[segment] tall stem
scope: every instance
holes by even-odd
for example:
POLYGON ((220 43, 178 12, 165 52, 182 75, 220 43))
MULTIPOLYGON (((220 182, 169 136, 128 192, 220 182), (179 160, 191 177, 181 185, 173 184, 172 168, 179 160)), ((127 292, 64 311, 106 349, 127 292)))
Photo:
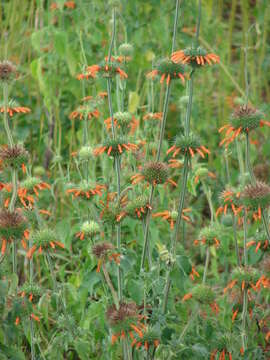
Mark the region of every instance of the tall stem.
MULTIPOLYGON (((145 262, 146 254, 148 245, 149 233, 149 227, 151 214, 151 210, 149 208, 148 210, 145 223, 144 240, 142 255, 141 262, 141 271, 143 270, 145 262)), ((150 207, 153 202, 154 188, 153 184, 151 187, 149 198, 149 203, 150 207)), ((149 265, 150 267, 150 264, 149 265)))
MULTIPOLYGON (((246 330, 247 314, 248 304, 247 289, 245 286, 243 293, 243 302, 242 321, 242 346, 244 350, 245 351, 247 347, 247 335, 246 330)), ((247 241, 247 211, 245 207, 244 212, 244 225, 243 223, 244 229, 244 263, 245 269, 248 265, 247 250, 247 245, 246 247, 247 241)))
POLYGON ((198 13, 197 24, 196 31, 195 46, 196 47, 198 46, 198 42, 200 29, 201 15, 201 0, 199 0, 198 13))
POLYGON ((204 269, 203 278, 203 284, 205 284, 207 275, 208 268, 209 264, 210 256, 210 250, 209 246, 207 246, 206 253, 205 265, 204 269))
MULTIPOLYGON (((110 115, 111 121, 112 136, 115 141, 116 138, 116 134, 114 124, 114 116, 112 103, 111 80, 109 77, 107 80, 107 88, 109 108, 110 115)), ((120 159, 117 155, 115 158, 115 167, 117 186, 117 198, 120 202, 121 184, 120 180, 121 176, 121 172, 120 159)), ((111 41, 108 56, 108 62, 110 62, 114 43, 116 28, 116 11, 114 7, 113 9, 113 28, 111 41)), ((117 271, 118 287, 118 296, 121 301, 122 298, 122 287, 121 270, 119 266, 117 271)), ((117 223, 117 247, 118 251, 120 251, 121 245, 121 225, 117 223)))
POLYGON ((256 181, 253 171, 252 166, 250 160, 250 149, 249 134, 250 133, 246 132, 246 168, 249 173, 251 180, 252 183, 254 184, 256 181))
POLYGON ((117 308, 118 310, 119 308, 119 300, 116 292, 112 283, 108 272, 106 266, 105 261, 102 266, 102 268, 106 282, 111 291, 115 304, 117 308))

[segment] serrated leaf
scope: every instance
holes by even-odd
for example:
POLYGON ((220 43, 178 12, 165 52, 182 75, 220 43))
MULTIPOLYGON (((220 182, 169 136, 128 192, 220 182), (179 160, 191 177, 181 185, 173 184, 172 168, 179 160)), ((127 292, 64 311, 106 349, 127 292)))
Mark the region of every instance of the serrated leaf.
POLYGON ((128 111, 131 113, 135 113, 139 105, 139 96, 137 92, 129 92, 129 100, 128 111))

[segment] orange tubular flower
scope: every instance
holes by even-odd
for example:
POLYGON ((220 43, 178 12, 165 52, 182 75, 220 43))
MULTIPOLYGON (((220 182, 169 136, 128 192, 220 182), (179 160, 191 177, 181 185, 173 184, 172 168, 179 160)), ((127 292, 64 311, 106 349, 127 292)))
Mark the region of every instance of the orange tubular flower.
POLYGON ((200 276, 198 272, 196 270, 194 266, 192 266, 192 269, 190 275, 189 275, 192 281, 196 280, 195 279, 195 277, 199 278, 200 276))
MULTIPOLYGON (((12 117, 15 115, 13 114, 19 113, 26 114, 31 112, 30 108, 26 107, 19 106, 15 101, 11 100, 8 105, 6 109, 6 112, 10 115, 8 116, 12 117)), ((3 104, 1 104, 0 107, 0 113, 4 113, 5 112, 5 108, 3 104)))
POLYGON ((101 196, 103 191, 106 189, 106 186, 97 184, 94 185, 90 183, 84 182, 80 183, 80 184, 73 188, 71 188, 66 191, 68 195, 69 194, 73 194, 73 198, 80 197, 88 200, 92 198, 92 197, 96 195, 101 196))
POLYGON ((80 106, 68 116, 71 120, 74 119, 84 120, 86 118, 90 120, 90 119, 95 118, 97 119, 99 117, 100 113, 98 109, 92 109, 86 106, 80 106))
MULTIPOLYGON (((159 212, 152 215, 155 218, 160 217, 165 220, 169 222, 171 230, 172 229, 173 229, 177 218, 178 216, 178 212, 174 210, 173 211, 165 210, 166 211, 159 212)), ((186 221, 187 222, 191 222, 191 219, 186 215, 184 214, 189 212, 192 210, 189 208, 185 208, 187 209, 183 209, 182 215, 182 219, 186 221)))
POLYGON ((232 354, 225 349, 224 349, 220 351, 217 349, 216 349, 212 351, 210 356, 210 360, 215 360, 216 356, 219 353, 220 354, 218 359, 221 360, 226 360, 226 353, 228 356, 229 360, 232 360, 232 354))
POLYGON ((161 120, 163 115, 163 113, 161 112, 157 112, 155 113, 150 113, 146 114, 143 118, 143 120, 161 120))
POLYGON ((192 134, 186 135, 181 135, 177 137, 176 137, 174 145, 170 147, 167 151, 167 155, 171 153, 173 158, 177 156, 179 153, 183 155, 188 154, 192 157, 194 157, 195 153, 197 153, 204 159, 206 154, 210 155, 210 152, 205 146, 201 145, 201 142, 199 138, 195 135, 191 133, 192 134))
MULTIPOLYGON (((116 112, 114 116, 114 126, 120 129, 125 132, 129 129, 130 130, 130 134, 134 134, 139 124, 139 121, 131 114, 127 112, 116 112)), ((108 131, 112 128, 112 122, 111 117, 110 117, 103 121, 104 122, 108 131)))
POLYGON ((122 61, 121 57, 116 58, 112 57, 111 58, 110 62, 109 63, 107 58, 102 62, 99 65, 97 64, 90 66, 87 67, 86 72, 85 74, 81 74, 77 76, 78 81, 79 80, 91 78, 96 78, 97 74, 100 73, 103 77, 107 78, 111 78, 115 75, 119 75, 121 79, 125 79, 129 76, 124 72, 120 66, 120 65, 122 61))
POLYGON ((173 53, 171 57, 172 61, 176 63, 188 64, 194 67, 200 67, 206 65, 213 65, 211 64, 219 63, 220 60, 218 56, 212 53, 208 53, 206 50, 201 47, 196 48, 192 47, 183 50, 179 50, 173 53))
MULTIPOLYGON (((64 3, 64 7, 68 9, 75 9, 76 7, 76 3, 73 1, 67 1, 64 3)), ((50 7, 50 10, 54 10, 53 11, 58 9, 58 7, 57 3, 52 3, 50 7)))
POLYGON ((172 80, 177 80, 181 79, 181 80, 183 84, 185 83, 184 70, 182 66, 174 63, 170 59, 164 58, 157 63, 156 68, 147 74, 146 77, 150 79, 154 79, 158 76, 160 76, 160 83, 163 83, 166 78, 166 80, 167 86, 171 81, 172 80))
POLYGON ((95 149, 94 148, 93 154, 96 156, 100 155, 106 152, 108 156, 120 156, 126 151, 133 151, 137 150, 138 146, 134 144, 127 141, 127 140, 123 138, 119 138, 117 139, 109 139, 103 144, 105 145, 100 146, 95 149))
POLYGON ((258 110, 253 108, 248 105, 244 105, 237 108, 231 116, 230 123, 223 126, 219 129, 219 133, 226 131, 224 139, 219 144, 221 147, 224 143, 226 147, 238 137, 242 133, 249 133, 250 131, 263 126, 270 126, 270 122, 263 119, 264 116, 265 115, 258 110))
POLYGON ((237 207, 236 203, 240 196, 240 192, 236 192, 232 190, 228 189, 223 191, 220 196, 221 201, 223 201, 224 205, 219 207, 216 212, 217 217, 218 215, 222 214, 223 212, 225 216, 230 208, 235 216, 238 216, 241 211, 243 208, 243 206, 241 206, 237 207))

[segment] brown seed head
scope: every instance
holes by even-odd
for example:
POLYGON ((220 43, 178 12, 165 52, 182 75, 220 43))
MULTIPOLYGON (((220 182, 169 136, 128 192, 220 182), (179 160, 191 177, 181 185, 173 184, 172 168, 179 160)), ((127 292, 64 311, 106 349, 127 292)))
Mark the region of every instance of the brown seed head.
POLYGON ((255 185, 250 185, 250 184, 245 187, 242 193, 242 195, 244 198, 255 199, 262 198, 270 195, 270 186, 267 184, 263 182, 259 181, 257 181, 255 185))
POLYGON ((235 109, 235 110, 233 114, 234 117, 245 117, 253 115, 258 111, 256 109, 248 105, 242 105, 235 109))
POLYGON ((13 212, 10 211, 5 209, 1 209, 3 210, 0 210, 0 227, 3 228, 13 228, 20 227, 25 221, 25 219, 23 215, 17 210, 16 210, 13 212))
POLYGON ((106 256, 107 253, 114 249, 114 246, 110 243, 106 242, 102 242, 97 244, 92 247, 92 253, 98 258, 100 258, 106 256))
POLYGON ((14 77, 16 70, 15 66, 10 62, 8 61, 3 61, 1 62, 0 63, 0 81, 7 81, 14 77))
POLYGON ((137 315, 137 306, 136 304, 132 302, 131 303, 127 303, 121 302, 118 311, 115 305, 110 306, 107 311, 106 315, 108 320, 112 325, 116 325, 117 323, 122 322, 132 317, 136 317, 137 315))
POLYGON ((254 173, 257 179, 261 181, 268 181, 270 173, 269 170, 269 164, 263 163, 259 164, 257 164, 254 168, 254 173))

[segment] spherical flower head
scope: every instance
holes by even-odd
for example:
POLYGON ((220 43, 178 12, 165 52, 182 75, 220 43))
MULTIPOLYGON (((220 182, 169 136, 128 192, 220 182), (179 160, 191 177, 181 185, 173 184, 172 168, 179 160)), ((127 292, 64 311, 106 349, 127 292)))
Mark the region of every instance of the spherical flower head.
POLYGON ((201 145, 201 142, 199 137, 191 133, 192 134, 186 135, 181 135, 176 137, 174 145, 168 149, 167 154, 173 153, 172 154, 173 158, 174 157, 180 153, 183 154, 187 154, 192 157, 194 157, 195 153, 197 153, 203 158, 205 158, 205 154, 210 154, 210 152, 205 146, 201 145))
POLYGON ((117 121, 117 123, 120 127, 120 128, 124 129, 124 130, 128 128, 128 126, 130 123, 132 119, 132 114, 128 112, 116 112, 114 116, 114 117, 117 121))
POLYGON ((21 297, 25 298, 27 297, 29 301, 33 303, 33 304, 37 304, 40 298, 43 293, 41 288, 37 285, 36 284, 24 283, 24 285, 20 287, 18 293, 21 297))
POLYGON ((213 53, 209 53, 202 47, 201 46, 197 47, 192 46, 192 47, 185 48, 184 50, 180 50, 173 53, 171 57, 172 61, 176 63, 188 64, 194 68, 198 68, 203 66, 206 65, 211 65, 219 62, 219 57, 213 53))
POLYGON ((34 176, 39 177, 41 177, 45 175, 46 173, 46 171, 44 167, 42 166, 36 166, 35 168, 34 166, 33 172, 34 176))
POLYGON ((266 256, 265 256, 261 264, 260 265, 261 268, 264 274, 266 274, 266 276, 270 277, 270 255, 266 256))
POLYGON ((178 211, 174 210, 170 211, 170 216, 173 221, 176 221, 178 217, 178 211))
POLYGON ((251 208, 256 209, 260 208, 263 209, 268 208, 270 204, 270 186, 267 184, 260 181, 257 181, 254 185, 248 184, 244 189, 241 194, 241 199, 244 205, 251 208))
POLYGON ((260 274, 258 270, 252 267, 238 267, 233 270, 232 276, 232 280, 237 282, 237 283, 242 289, 247 288, 253 288, 259 279, 260 278, 260 274))
POLYGON ((217 246, 221 245, 220 244, 219 238, 221 237, 222 233, 223 230, 221 226, 217 224, 213 224, 213 225, 208 226, 201 229, 199 236, 200 241, 204 244, 208 246, 213 246, 211 245, 217 246))
POLYGON ((133 340, 131 344, 132 348, 135 344, 137 349, 143 347, 147 352, 151 346, 155 348, 158 347, 159 343, 160 343, 161 335, 160 331, 151 327, 147 327, 147 329, 145 329, 145 327, 143 332, 138 334, 139 333, 134 332, 132 338, 133 340))
POLYGON ((149 201, 147 196, 145 195, 141 195, 130 201, 129 202, 124 209, 125 213, 130 217, 134 219, 137 219, 142 220, 146 217, 149 207, 149 201))
POLYGON ((163 184, 168 180, 169 174, 169 170, 168 165, 162 162, 149 162, 144 166, 142 170, 142 174, 148 183, 157 185, 158 184, 163 184))
POLYGON ((222 225, 226 227, 230 227, 233 226, 233 216, 230 214, 225 214, 227 215, 222 215, 221 220, 222 225))
POLYGON ((177 80, 181 79, 183 84, 184 84, 185 80, 184 75, 184 69, 182 65, 174 63, 168 58, 164 58, 157 62, 157 63, 154 68, 154 70, 147 74, 147 77, 152 79, 156 77, 156 76, 160 76, 160 82, 163 83, 165 79, 168 85, 169 84, 171 80, 177 80))
POLYGON ((109 5, 114 8, 121 8, 122 5, 120 0, 109 0, 109 5))
POLYGON ((37 177, 28 176, 21 184, 21 187, 27 189, 29 191, 31 191, 41 183, 41 180, 37 177))
POLYGON ((248 105, 243 105, 241 106, 235 110, 231 117, 231 123, 234 128, 237 129, 241 128, 241 132, 248 132, 254 129, 255 129, 261 125, 261 121, 263 117, 263 114, 258 110, 253 108, 248 105))
POLYGON ((16 74, 16 69, 15 65, 10 62, 11 61, 4 61, 0 62, 0 82, 6 83, 9 82, 14 79, 14 78, 16 74))
POLYGON ((17 170, 23 167, 24 167, 28 160, 29 156, 28 152, 20 145, 15 145, 11 147, 9 146, 3 146, 0 150, 0 159, 5 167, 7 167, 13 169, 17 169, 17 170))
POLYGON ((106 242, 101 242, 103 243, 98 243, 93 246, 92 248, 92 252, 98 259, 103 258, 110 254, 114 249, 114 245, 110 243, 106 242))
POLYGON ((98 72, 100 73, 103 78, 112 78, 118 75, 123 79, 125 79, 129 76, 125 73, 124 68, 124 67, 119 58, 114 59, 113 56, 109 62, 107 58, 100 63, 98 72))
POLYGON ((82 224, 81 231, 87 236, 91 238, 98 234, 100 231, 100 227, 98 223, 94 221, 87 221, 82 224))
POLYGON ((215 294, 211 287, 207 285, 203 284, 198 284, 193 288, 191 292, 192 296, 193 299, 203 304, 209 305, 213 303, 215 298, 215 294))
POLYGON ((99 155, 105 152, 110 156, 117 157, 115 156, 120 156, 126 151, 133 151, 137 149, 137 145, 134 144, 129 142, 125 137, 121 136, 118 137, 114 139, 110 138, 107 138, 101 146, 96 148, 94 151, 94 155, 99 155))
POLYGON ((32 258, 33 255, 37 250, 41 255, 44 250, 47 252, 50 252, 50 250, 55 250, 57 246, 59 248, 64 248, 64 244, 60 242, 59 241, 59 237, 57 233, 52 229, 48 228, 44 228, 39 230, 34 231, 30 234, 30 238, 32 242, 32 246, 29 250, 27 254, 27 258, 32 258))
POLYGON ((119 218, 120 213, 121 215, 121 209, 122 211, 120 204, 117 202, 111 202, 106 206, 104 207, 102 211, 100 216, 103 222, 111 226, 114 226, 120 222, 121 218, 119 218))
POLYGON ((126 43, 122 43, 119 47, 119 51, 120 55, 121 55, 125 58, 129 58, 132 57, 134 50, 134 48, 132 44, 126 43))
POLYGON ((106 187, 105 185, 97 184, 94 182, 90 180, 82 180, 79 184, 75 185, 71 184, 68 184, 68 188, 66 192, 69 194, 72 194, 73 197, 83 199, 87 201, 91 200, 95 196, 101 196, 103 191, 106 187))
POLYGON ((80 161, 88 161, 92 158, 93 154, 93 150, 92 147, 88 146, 83 146, 79 151, 78 156, 80 161))
POLYGON ((5 209, 1 209, 0 212, 0 236, 7 240, 17 240, 22 238, 23 234, 26 229, 27 224, 25 218, 19 210, 10 211, 5 209))

